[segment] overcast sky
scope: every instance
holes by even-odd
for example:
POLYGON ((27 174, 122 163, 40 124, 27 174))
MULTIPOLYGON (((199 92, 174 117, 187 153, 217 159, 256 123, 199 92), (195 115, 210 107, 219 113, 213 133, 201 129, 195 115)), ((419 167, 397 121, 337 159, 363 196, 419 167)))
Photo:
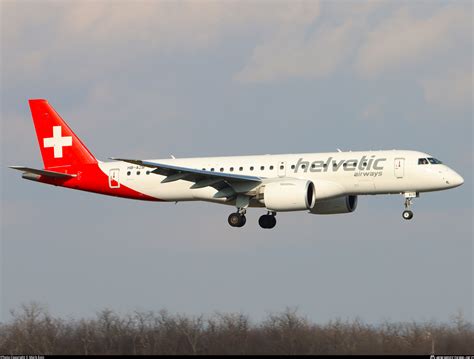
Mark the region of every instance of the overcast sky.
POLYGON ((473 321, 473 218, 472 1, 367 2, 225 1, 164 2, 80 1, 73 2, 1 1, 1 114, 2 189, 1 318, 7 320, 9 310, 29 301, 43 302, 56 315, 90 316, 106 307, 120 311, 163 309, 188 314, 243 311, 256 320, 290 305, 317 322, 358 317, 368 322, 416 320, 447 321, 460 310, 473 321), (356 213, 321 217, 302 212, 279 214, 275 230, 261 230, 257 221, 263 210, 249 210, 246 226, 238 230, 226 224, 231 207, 202 203, 146 203, 63 189, 22 180, 19 172, 5 168, 9 165, 43 166, 27 102, 29 98, 47 98, 96 157, 162 158, 275 153, 322 152, 335 150, 412 149, 429 152, 464 176, 464 186, 447 191, 424 194, 415 200, 413 221, 402 220, 403 196, 360 197, 356 213))

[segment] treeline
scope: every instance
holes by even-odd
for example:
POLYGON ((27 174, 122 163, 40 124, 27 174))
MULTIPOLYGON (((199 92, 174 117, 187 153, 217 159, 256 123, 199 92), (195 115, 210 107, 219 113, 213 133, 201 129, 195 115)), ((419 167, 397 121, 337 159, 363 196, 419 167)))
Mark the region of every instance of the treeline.
POLYGON ((0 324, 0 354, 174 354, 380 354, 430 354, 434 345, 435 352, 445 354, 474 354, 474 327, 459 315, 450 324, 424 323, 384 323, 374 326, 358 321, 333 321, 321 325, 312 322, 291 309, 275 314, 269 314, 261 323, 252 323, 247 315, 237 313, 194 316, 171 314, 164 310, 157 312, 136 312, 126 315, 120 315, 110 310, 102 310, 92 319, 65 319, 54 317, 38 304, 29 304, 12 313, 11 321, 0 324))

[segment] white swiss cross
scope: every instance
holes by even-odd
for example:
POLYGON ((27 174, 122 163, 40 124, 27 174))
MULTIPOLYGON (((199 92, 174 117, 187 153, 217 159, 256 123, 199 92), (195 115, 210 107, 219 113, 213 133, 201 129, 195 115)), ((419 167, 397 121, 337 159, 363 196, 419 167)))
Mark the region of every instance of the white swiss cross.
POLYGON ((62 137, 61 132, 61 126, 53 126, 53 137, 49 138, 44 138, 44 148, 54 147, 54 158, 62 158, 63 156, 62 146, 72 146, 72 138, 73 137, 69 136, 62 137))

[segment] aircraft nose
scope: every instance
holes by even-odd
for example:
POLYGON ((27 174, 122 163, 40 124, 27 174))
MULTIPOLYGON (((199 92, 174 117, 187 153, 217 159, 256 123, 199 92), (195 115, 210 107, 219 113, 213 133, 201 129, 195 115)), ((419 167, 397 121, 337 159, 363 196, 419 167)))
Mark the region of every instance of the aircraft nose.
POLYGON ((453 170, 451 170, 449 174, 448 179, 449 184, 455 187, 462 185, 464 182, 464 181, 463 177, 453 170))

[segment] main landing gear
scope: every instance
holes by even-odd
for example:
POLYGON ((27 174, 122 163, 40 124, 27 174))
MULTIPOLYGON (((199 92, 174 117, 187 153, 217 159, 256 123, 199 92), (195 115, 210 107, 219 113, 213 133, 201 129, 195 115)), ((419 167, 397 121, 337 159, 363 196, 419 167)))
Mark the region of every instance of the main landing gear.
POLYGON ((415 198, 419 196, 419 194, 415 192, 405 192, 404 194, 405 200, 405 204, 404 202, 405 208, 404 212, 403 210, 402 217, 406 220, 411 220, 413 217, 413 212, 409 209, 412 204, 413 198, 415 198))
POLYGON ((259 224, 262 228, 266 229, 270 229, 275 227, 276 223, 276 217, 275 219, 276 213, 274 212, 268 212, 268 214, 264 215, 262 215, 259 219, 259 224))
MULTIPOLYGON (((243 227, 246 222, 246 209, 240 209, 235 213, 231 213, 228 218, 228 222, 230 226, 235 227, 243 227)), ((274 212, 269 212, 265 215, 262 215, 259 219, 259 224, 262 228, 266 229, 270 229, 275 227, 276 223, 276 217, 275 219, 276 213, 274 212)))
POLYGON ((246 213, 245 209, 243 210, 239 210, 239 211, 235 213, 231 213, 228 218, 228 223, 233 227, 241 227, 245 225, 246 222, 245 211, 246 213))
POLYGON ((246 222, 246 218, 245 216, 246 212, 246 208, 249 206, 250 198, 247 196, 239 194, 236 198, 236 202, 237 212, 235 213, 230 214, 228 218, 228 223, 233 227, 240 227, 244 226, 246 222))

